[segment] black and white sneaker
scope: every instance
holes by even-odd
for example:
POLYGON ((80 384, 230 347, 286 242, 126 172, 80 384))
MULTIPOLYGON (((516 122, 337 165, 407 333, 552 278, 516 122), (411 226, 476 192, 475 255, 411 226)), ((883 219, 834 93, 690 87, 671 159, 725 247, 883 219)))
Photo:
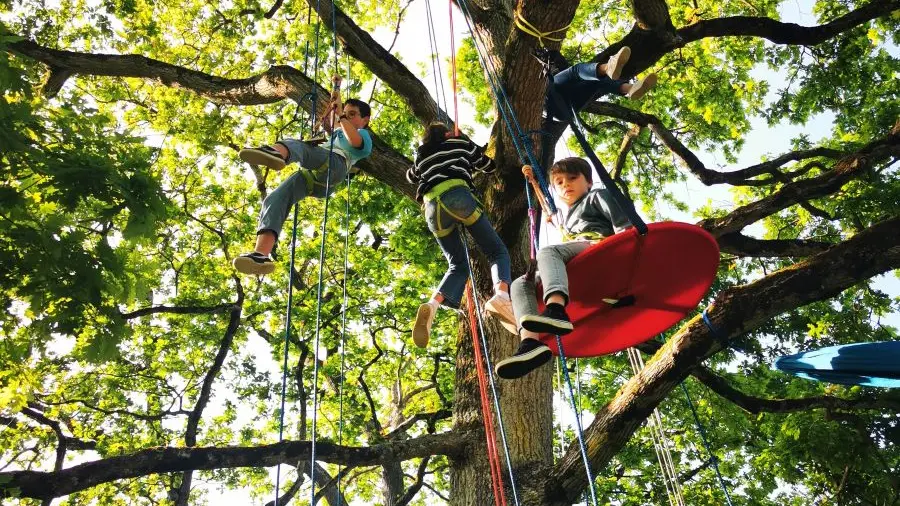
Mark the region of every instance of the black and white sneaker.
POLYGON ((244 254, 233 259, 232 263, 235 269, 243 274, 258 275, 265 275, 274 272, 274 263, 271 256, 262 254, 257 252, 244 254))
POLYGON ((564 335, 569 333, 573 330, 573 326, 563 306, 559 304, 549 303, 540 315, 525 315, 520 318, 519 325, 526 330, 541 334, 547 333, 549 334, 564 335))
POLYGON ((279 151, 270 146, 262 146, 255 148, 244 148, 240 150, 239 157, 244 161, 254 166, 263 165, 275 170, 279 170, 285 167, 286 161, 279 151))
POLYGON ((496 365, 495 370, 496 374, 501 378, 506 379, 515 379, 526 375, 535 369, 547 362, 552 356, 551 349, 537 339, 527 338, 521 341, 517 350, 512 356, 501 361, 496 365))

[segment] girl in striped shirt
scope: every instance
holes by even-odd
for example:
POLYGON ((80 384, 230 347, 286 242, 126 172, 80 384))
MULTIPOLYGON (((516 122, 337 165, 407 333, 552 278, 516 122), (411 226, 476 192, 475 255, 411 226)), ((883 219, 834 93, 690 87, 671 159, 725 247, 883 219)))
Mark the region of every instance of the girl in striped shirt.
POLYGON ((460 225, 465 226, 479 248, 489 260, 495 295, 485 303, 485 310, 496 315, 507 329, 515 334, 515 325, 509 293, 510 275, 510 257, 506 247, 485 215, 481 205, 472 192, 474 188, 472 173, 475 169, 485 173, 493 171, 493 161, 485 155, 483 149, 464 137, 452 136, 446 124, 434 121, 425 130, 422 146, 418 147, 415 166, 407 170, 407 178, 411 184, 417 184, 417 200, 424 201, 424 214, 429 229, 433 233, 449 264, 447 272, 429 301, 419 306, 412 330, 414 343, 421 348, 427 346, 435 313, 440 304, 454 309, 459 307, 468 275, 466 248, 461 234, 460 225))

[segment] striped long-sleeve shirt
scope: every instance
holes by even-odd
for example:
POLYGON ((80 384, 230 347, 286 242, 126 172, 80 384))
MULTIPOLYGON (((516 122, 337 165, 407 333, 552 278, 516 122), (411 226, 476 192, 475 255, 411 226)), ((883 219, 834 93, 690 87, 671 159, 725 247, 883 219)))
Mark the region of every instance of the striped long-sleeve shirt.
POLYGON ((462 137, 448 138, 439 143, 426 144, 418 147, 415 166, 408 170, 406 176, 409 182, 418 185, 417 192, 417 199, 419 199, 435 186, 450 179, 460 179, 466 182, 470 188, 474 188, 472 176, 473 169, 487 173, 492 172, 494 168, 492 159, 485 155, 483 149, 468 139, 462 137))

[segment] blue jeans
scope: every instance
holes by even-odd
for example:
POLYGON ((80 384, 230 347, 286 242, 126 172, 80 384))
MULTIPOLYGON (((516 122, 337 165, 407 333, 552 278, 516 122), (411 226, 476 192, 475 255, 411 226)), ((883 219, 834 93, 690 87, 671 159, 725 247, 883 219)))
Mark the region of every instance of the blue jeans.
POLYGON ((278 142, 287 148, 289 152, 288 164, 299 162, 301 168, 285 180, 264 199, 258 221, 257 234, 267 231, 273 232, 278 237, 293 205, 297 202, 309 196, 325 198, 326 180, 330 181, 328 188, 328 194, 334 193, 337 185, 346 178, 348 169, 344 158, 336 153, 330 152, 330 175, 329 171, 329 149, 310 145, 299 140, 286 139, 278 142))
POLYGON ((563 295, 567 303, 569 298, 567 263, 594 243, 590 241, 572 241, 541 248, 536 255, 538 271, 533 282, 525 276, 516 279, 511 286, 511 296, 514 312, 517 322, 523 315, 538 315, 538 308, 536 298, 536 283, 542 282, 544 301, 554 293, 563 295))
POLYGON ((584 108, 587 104, 603 95, 610 94, 624 95, 620 89, 622 84, 629 83, 625 80, 614 80, 605 75, 597 77, 598 63, 580 63, 558 73, 553 78, 553 82, 549 86, 545 107, 549 117, 568 122, 571 118, 571 113, 568 109, 569 105, 577 112, 584 108))
POLYGON ((491 276, 494 284, 501 282, 511 283, 510 257, 507 249, 489 221, 483 213, 479 204, 467 186, 452 187, 435 198, 425 200, 425 217, 429 229, 434 235, 448 262, 448 268, 437 290, 444 298, 443 305, 454 308, 459 307, 468 276, 468 267, 466 261, 466 247, 463 241, 459 225, 464 224, 480 250, 484 253, 491 265, 491 276))

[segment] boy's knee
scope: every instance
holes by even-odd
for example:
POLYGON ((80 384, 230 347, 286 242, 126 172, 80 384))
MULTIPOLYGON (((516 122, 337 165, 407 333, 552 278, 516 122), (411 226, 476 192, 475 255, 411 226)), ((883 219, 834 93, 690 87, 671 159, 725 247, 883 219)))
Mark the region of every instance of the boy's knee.
POLYGON ((511 286, 511 290, 517 290, 522 289, 526 286, 529 281, 527 275, 523 275, 519 277, 512 281, 511 286))
POLYGON ((546 248, 542 248, 538 250, 536 257, 537 261, 540 262, 543 260, 546 260, 558 257, 558 254, 554 248, 548 247, 546 248))

